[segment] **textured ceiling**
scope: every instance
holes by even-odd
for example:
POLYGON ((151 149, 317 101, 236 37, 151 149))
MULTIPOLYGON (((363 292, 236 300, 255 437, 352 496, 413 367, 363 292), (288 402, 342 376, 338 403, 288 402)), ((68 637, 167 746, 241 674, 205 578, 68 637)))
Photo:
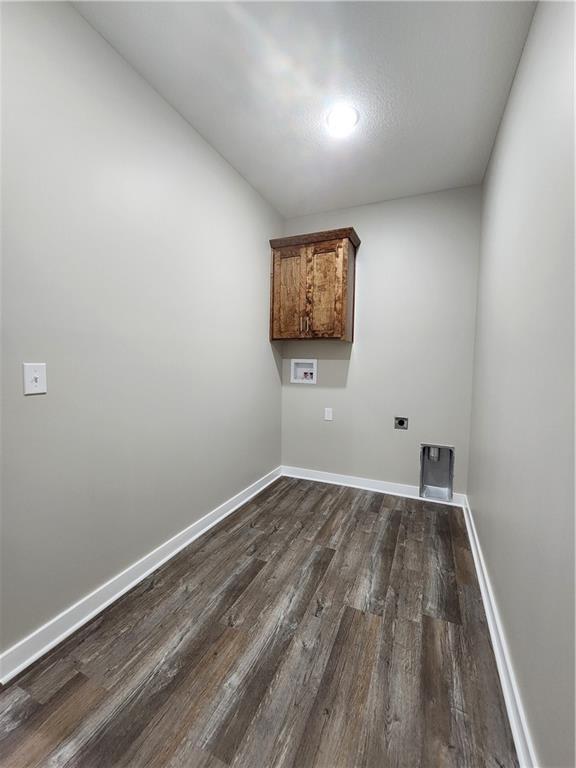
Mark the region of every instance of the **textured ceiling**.
POLYGON ((267 199, 287 217, 481 182, 535 5, 522 2, 291 2, 267 3, 123 2, 80 2, 74 6, 148 81, 267 199), (352 103, 360 113, 360 122, 351 136, 338 140, 327 136, 325 119, 327 109, 337 99, 352 103))

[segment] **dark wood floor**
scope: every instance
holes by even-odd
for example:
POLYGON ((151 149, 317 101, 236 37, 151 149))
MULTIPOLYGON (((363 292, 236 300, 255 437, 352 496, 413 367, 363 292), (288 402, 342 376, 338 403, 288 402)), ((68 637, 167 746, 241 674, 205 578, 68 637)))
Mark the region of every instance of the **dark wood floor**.
POLYGON ((508 723, 462 512, 457 508, 318 483, 282 478, 228 519, 193 544, 0 692, 0 761, 3 766, 218 768, 309 768, 420 768, 506 768, 518 765, 508 723))

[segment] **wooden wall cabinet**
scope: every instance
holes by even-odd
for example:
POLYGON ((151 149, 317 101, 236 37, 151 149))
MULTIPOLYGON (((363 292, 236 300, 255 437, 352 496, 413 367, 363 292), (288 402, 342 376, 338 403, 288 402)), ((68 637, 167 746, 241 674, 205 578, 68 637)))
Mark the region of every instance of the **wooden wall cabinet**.
POLYGON ((354 322, 354 294, 355 256, 360 240, 352 227, 270 240, 272 256, 270 340, 300 339, 334 339, 351 342, 353 338, 354 322))

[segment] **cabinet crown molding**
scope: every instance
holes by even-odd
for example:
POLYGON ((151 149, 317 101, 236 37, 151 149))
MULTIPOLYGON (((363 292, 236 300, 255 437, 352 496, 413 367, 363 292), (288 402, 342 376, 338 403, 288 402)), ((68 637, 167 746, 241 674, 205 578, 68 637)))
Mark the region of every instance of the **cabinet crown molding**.
POLYGON ((334 240, 349 239, 356 249, 358 248, 361 242, 353 227, 348 227, 337 229, 310 233, 278 238, 269 240, 272 248, 280 248, 290 246, 296 246, 326 241, 334 240))

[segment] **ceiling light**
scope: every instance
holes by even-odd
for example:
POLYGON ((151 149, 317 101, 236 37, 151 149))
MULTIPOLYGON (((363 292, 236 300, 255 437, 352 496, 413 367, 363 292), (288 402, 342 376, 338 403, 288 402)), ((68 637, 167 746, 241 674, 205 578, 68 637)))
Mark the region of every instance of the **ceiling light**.
POLYGON ((343 103, 335 105, 329 112, 327 116, 327 120, 328 132, 335 137, 344 137, 348 135, 352 132, 358 121, 359 117, 358 111, 350 105, 343 103))

